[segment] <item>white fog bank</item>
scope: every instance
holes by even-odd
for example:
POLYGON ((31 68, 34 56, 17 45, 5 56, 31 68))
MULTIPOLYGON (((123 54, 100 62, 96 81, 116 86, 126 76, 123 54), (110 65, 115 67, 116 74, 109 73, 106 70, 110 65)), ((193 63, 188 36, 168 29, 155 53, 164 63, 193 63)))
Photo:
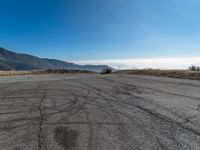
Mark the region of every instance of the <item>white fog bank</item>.
POLYGON ((75 63, 83 65, 107 65, 114 68, 119 69, 143 69, 147 68, 158 69, 187 69, 189 66, 194 65, 200 65, 200 57, 191 57, 189 58, 157 58, 139 59, 132 59, 106 60, 91 60, 79 61, 75 61, 75 63))

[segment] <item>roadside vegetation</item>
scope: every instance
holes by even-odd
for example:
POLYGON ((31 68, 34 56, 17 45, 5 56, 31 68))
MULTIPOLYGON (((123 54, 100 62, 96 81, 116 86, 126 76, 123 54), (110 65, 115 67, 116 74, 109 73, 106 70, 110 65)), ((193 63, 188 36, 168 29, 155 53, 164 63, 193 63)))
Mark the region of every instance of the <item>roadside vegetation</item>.
POLYGON ((200 71, 200 67, 198 66, 193 65, 188 68, 190 71, 200 71))
POLYGON ((104 69, 99 73, 104 74, 108 74, 112 73, 112 69, 110 68, 106 68, 104 69))
POLYGON ((57 70, 47 69, 49 70, 38 70, 22 71, 0 71, 0 76, 8 76, 23 75, 35 75, 50 74, 82 74, 87 73, 85 74, 89 73, 92 74, 90 73, 94 73, 95 72, 84 70, 67 70, 63 69, 57 70))

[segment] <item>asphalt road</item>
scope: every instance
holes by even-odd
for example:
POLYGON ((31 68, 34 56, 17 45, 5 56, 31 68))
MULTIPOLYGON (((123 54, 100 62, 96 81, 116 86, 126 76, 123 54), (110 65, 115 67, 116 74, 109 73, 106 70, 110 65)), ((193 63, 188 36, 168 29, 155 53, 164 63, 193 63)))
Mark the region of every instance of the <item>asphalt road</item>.
POLYGON ((200 81, 194 81, 177 79, 126 75, 92 75, 48 75, 5 77, 0 77, 0 150, 169 150, 200 150, 200 81))

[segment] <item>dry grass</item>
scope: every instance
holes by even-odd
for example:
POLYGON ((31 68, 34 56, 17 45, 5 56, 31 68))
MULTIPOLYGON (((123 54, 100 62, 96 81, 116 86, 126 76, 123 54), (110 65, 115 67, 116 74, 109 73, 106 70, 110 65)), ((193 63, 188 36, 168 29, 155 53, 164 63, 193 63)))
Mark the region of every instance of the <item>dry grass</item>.
POLYGON ((50 74, 72 74, 87 73, 95 73, 90 71, 84 70, 32 70, 30 71, 0 71, 0 76, 9 76, 24 75, 35 75, 50 74))
POLYGON ((115 72, 118 73, 126 74, 141 75, 157 76, 162 77, 169 77, 176 78, 187 79, 200 80, 200 72, 185 70, 163 70, 149 69, 146 69, 142 70, 122 70, 115 72))

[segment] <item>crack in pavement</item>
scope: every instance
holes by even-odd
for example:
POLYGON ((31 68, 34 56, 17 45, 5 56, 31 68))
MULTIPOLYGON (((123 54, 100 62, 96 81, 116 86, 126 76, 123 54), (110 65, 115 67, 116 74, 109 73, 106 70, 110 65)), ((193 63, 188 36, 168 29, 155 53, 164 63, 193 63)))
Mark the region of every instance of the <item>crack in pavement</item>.
POLYGON ((42 110, 42 106, 46 96, 45 90, 43 88, 42 96, 41 100, 40 100, 38 108, 40 116, 39 122, 39 126, 38 139, 38 150, 41 150, 42 148, 43 143, 42 134, 42 127, 44 119, 44 115, 45 115, 42 110))

